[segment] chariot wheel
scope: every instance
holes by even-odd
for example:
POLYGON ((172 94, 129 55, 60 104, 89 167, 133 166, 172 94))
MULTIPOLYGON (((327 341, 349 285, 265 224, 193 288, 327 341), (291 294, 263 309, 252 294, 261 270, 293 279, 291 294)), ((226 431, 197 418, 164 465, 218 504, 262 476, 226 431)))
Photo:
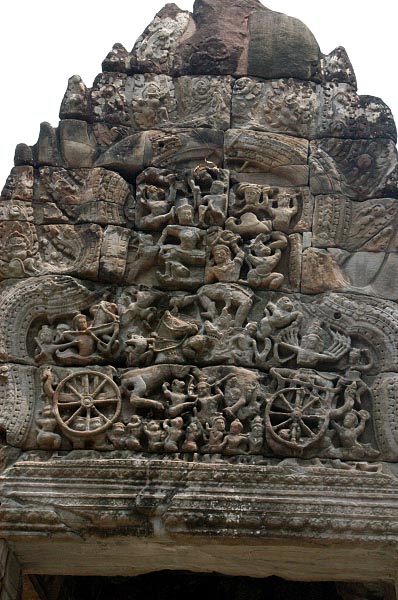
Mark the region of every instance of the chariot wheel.
POLYGON ((119 388, 109 376, 97 371, 86 370, 73 373, 64 378, 58 385, 54 393, 53 400, 54 415, 61 429, 72 436, 87 437, 107 430, 118 417, 121 409, 121 398, 119 388))
POLYGON ((315 394, 313 389, 305 387, 283 388, 272 396, 266 407, 266 427, 273 440, 289 448, 300 451, 313 446, 322 438, 326 431, 329 423, 329 412, 324 405, 320 396, 315 394))

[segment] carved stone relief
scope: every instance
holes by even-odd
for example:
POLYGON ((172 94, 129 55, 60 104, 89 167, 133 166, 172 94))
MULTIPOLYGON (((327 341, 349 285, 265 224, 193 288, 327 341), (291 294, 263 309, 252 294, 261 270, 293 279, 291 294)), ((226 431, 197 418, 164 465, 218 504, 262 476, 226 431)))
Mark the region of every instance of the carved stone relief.
POLYGON ((309 163, 310 171, 310 189, 313 194, 343 194, 354 200, 363 200, 373 198, 397 197, 397 174, 398 170, 397 151, 393 142, 388 140, 341 140, 333 138, 327 138, 320 141, 311 142, 309 163))
POLYGON ((319 85, 306 81, 299 81, 292 78, 266 82, 247 77, 236 80, 233 91, 232 104, 232 127, 292 135, 309 139, 330 137, 355 139, 360 138, 390 138, 396 143, 396 129, 392 115, 388 108, 380 99, 368 96, 358 96, 353 87, 347 84, 331 82, 319 85))
MULTIPOLYGON (((316 303, 290 300, 287 296, 252 291, 245 285, 231 281, 209 282, 192 292, 167 293, 136 285, 116 290, 97 287, 85 288, 71 278, 59 278, 55 285, 47 278, 37 278, 34 289, 24 289, 30 281, 9 287, 5 316, 28 293, 32 308, 20 318, 28 325, 28 333, 15 340, 5 329, 1 334, 5 367, 1 374, 2 386, 16 386, 28 411, 17 445, 26 449, 39 448, 44 450, 71 449, 119 450, 179 454, 197 454, 205 460, 223 456, 281 456, 370 461, 383 458, 375 444, 369 411, 375 402, 385 403, 384 388, 377 387, 377 400, 372 394, 379 349, 365 325, 358 331, 355 317, 349 317, 346 325, 339 322, 337 308, 322 308, 316 303), (60 302, 69 288, 72 295, 67 311, 60 302), (31 378, 29 390, 22 381, 29 373, 31 378), (31 367, 9 363, 11 357, 31 367), (210 366, 196 367, 191 361, 210 366)), ((3 419, 7 422, 14 413, 5 406, 3 419)), ((357 305, 367 312, 366 300, 357 305)), ((345 306, 336 295, 337 306, 345 306)), ((388 454, 396 450, 385 445, 388 454)))
MULTIPOLYGON (((189 470, 188 463, 211 463, 215 475, 230 467, 244 486, 267 474, 270 487, 287 475, 325 486, 325 472, 363 493, 362 484, 396 477, 392 463, 398 461, 397 405, 398 339, 398 253, 396 237, 398 174, 395 128, 390 111, 379 99, 357 95, 354 71, 343 47, 324 57, 311 33, 300 21, 263 8, 257 0, 197 0, 192 15, 169 3, 142 34, 131 52, 115 43, 91 89, 76 75, 70 78, 61 107, 59 127, 42 124, 37 144, 17 146, 15 165, 3 188, 0 205, 0 440, 18 452, 17 468, 57 469, 59 464, 81 465, 85 474, 100 461, 120 473, 129 466, 134 475, 152 462, 189 470)), ((137 505, 144 515, 146 492, 144 487, 137 505)), ((279 518, 270 514, 269 522, 279 533, 279 518)), ((2 453, 1 464, 10 466, 2 453)))

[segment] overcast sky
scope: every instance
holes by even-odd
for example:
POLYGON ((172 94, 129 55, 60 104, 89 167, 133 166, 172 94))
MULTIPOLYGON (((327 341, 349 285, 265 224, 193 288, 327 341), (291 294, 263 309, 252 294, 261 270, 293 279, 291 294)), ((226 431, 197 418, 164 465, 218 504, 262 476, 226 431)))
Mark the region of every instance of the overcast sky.
MULTIPOLYGON (((40 122, 47 121, 56 127, 59 108, 69 76, 79 74, 89 88, 100 69, 102 61, 115 42, 120 42, 129 50, 156 13, 166 2, 162 0, 119 0, 115 3, 103 0, 69 0, 62 2, 55 0, 18 0, 13 3, 3 2, 0 8, 1 29, 0 46, 2 81, 0 96, 0 112, 2 119, 2 136, 0 148, 0 190, 12 166, 15 146, 20 142, 34 144, 37 139, 40 122)), ((398 119, 398 53, 396 45, 396 35, 398 24, 398 0, 332 0, 268 0, 263 3, 269 8, 299 18, 311 29, 324 53, 328 53, 340 44, 345 47, 356 72, 359 93, 380 96, 389 106, 398 119)), ((183 9, 192 10, 193 0, 180 0, 177 4, 183 9)))

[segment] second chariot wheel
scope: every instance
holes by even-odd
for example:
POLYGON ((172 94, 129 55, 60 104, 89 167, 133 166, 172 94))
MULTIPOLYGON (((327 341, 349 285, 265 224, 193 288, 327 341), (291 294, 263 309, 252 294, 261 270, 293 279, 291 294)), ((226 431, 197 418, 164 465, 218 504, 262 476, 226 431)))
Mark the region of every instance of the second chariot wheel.
POLYGON ((313 446, 322 438, 326 431, 329 423, 329 413, 322 404, 322 398, 315 394, 311 388, 303 387, 295 387, 282 389, 276 392, 269 401, 266 408, 266 421, 267 429, 273 440, 296 451, 300 451, 313 446))

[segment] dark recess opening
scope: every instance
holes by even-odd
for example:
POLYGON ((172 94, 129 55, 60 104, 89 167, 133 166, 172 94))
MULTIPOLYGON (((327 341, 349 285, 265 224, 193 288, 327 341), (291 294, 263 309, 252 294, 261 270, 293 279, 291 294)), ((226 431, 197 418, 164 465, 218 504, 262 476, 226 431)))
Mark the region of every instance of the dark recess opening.
POLYGON ((342 596, 338 594, 336 584, 332 582, 302 582, 290 581, 275 577, 261 579, 248 577, 228 576, 215 573, 210 574, 165 570, 132 577, 85 577, 67 576, 62 578, 62 585, 58 586, 57 598, 50 591, 52 578, 37 576, 33 578, 43 592, 48 591, 42 600, 141 600, 145 598, 149 600, 195 600, 199 598, 205 600, 341 600, 342 596))

